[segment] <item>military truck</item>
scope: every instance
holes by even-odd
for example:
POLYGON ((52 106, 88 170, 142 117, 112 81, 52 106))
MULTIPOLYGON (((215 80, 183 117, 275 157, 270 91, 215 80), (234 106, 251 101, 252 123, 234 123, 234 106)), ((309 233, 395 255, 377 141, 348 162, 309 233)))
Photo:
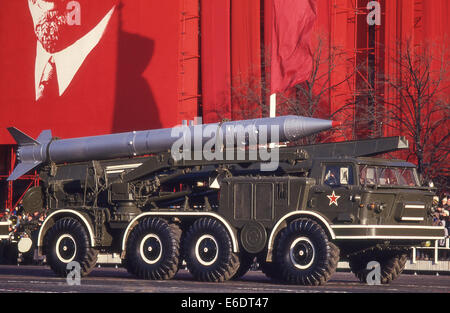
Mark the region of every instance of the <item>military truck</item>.
POLYGON ((434 190, 421 185, 414 165, 408 162, 373 157, 380 154, 408 148, 407 140, 401 137, 300 146, 265 146, 265 150, 277 149, 277 167, 271 171, 261 171, 259 166, 268 160, 250 158, 250 150, 244 151, 240 158, 227 158, 225 149, 222 157, 210 160, 190 158, 175 159, 170 151, 156 153, 142 156, 92 160, 57 164, 49 160, 38 167, 41 186, 32 188, 24 196, 22 206, 29 212, 48 210, 46 219, 38 231, 37 240, 33 243, 56 274, 63 276, 68 274, 67 265, 76 260, 81 266, 81 275, 88 275, 94 267, 99 253, 119 253, 125 268, 138 278, 159 280, 173 278, 184 260, 190 273, 199 281, 220 282, 244 276, 256 259, 265 275, 276 281, 293 284, 312 285, 325 284, 333 274, 340 260, 348 260, 351 269, 359 280, 365 282, 368 274, 367 263, 377 260, 381 267, 381 283, 389 283, 401 273, 405 265, 409 248, 430 240, 438 240, 444 236, 444 228, 432 226, 431 207, 434 190))

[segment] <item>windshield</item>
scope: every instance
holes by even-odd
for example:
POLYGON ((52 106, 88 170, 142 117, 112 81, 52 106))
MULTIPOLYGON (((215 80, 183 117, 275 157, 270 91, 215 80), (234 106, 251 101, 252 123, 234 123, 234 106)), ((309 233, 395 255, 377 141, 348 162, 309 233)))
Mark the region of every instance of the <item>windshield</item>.
POLYGON ((418 181, 415 174, 415 170, 413 168, 385 167, 377 167, 365 165, 360 166, 360 185, 370 185, 393 186, 409 186, 414 187, 419 186, 418 181))

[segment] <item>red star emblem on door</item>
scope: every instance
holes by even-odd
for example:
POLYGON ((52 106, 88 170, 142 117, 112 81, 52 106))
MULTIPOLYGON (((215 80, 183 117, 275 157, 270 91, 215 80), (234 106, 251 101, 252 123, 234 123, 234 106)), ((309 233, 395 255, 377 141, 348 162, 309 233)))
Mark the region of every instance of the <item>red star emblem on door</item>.
POLYGON ((327 195, 327 196, 330 200, 329 206, 331 206, 332 204, 336 204, 334 205, 338 206, 337 200, 341 197, 337 195, 336 196, 334 189, 331 195, 327 195))

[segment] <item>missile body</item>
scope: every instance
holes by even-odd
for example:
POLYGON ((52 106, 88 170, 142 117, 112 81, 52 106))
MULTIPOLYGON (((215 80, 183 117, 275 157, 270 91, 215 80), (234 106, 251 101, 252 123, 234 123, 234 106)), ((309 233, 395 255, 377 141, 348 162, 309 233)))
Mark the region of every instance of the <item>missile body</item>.
POLYGON ((294 141, 304 137, 329 129, 337 124, 332 121, 291 115, 272 118, 267 118, 188 126, 183 126, 172 128, 128 132, 115 134, 67 139, 53 140, 50 130, 44 130, 36 140, 13 127, 7 129, 19 145, 17 154, 19 163, 8 179, 10 181, 18 178, 39 165, 46 162, 65 163, 122 158, 169 151, 177 141, 182 140, 192 144, 191 149, 194 150, 202 147, 206 142, 219 139, 225 146, 228 142, 241 143, 247 145, 251 143, 260 142, 260 135, 264 133, 266 142, 263 144, 294 141))

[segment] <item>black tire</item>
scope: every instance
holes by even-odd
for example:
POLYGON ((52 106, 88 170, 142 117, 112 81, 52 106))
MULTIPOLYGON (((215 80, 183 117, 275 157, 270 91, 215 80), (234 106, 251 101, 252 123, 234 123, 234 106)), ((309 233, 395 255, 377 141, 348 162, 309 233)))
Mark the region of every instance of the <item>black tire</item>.
POLYGON ((271 271, 278 271, 280 274, 274 274, 275 278, 280 278, 284 281, 291 284, 309 285, 316 286, 325 284, 335 272, 339 259, 339 249, 333 243, 329 242, 327 235, 320 225, 314 221, 309 219, 300 219, 292 222, 279 234, 275 243, 274 260, 271 271))
POLYGON ((18 252, 17 245, 7 242, 2 242, 4 243, 0 243, 0 253, 2 253, 2 255, 0 255, 0 264, 5 265, 17 265, 18 263, 18 252))
POLYGON ((68 273, 67 266, 70 262, 75 261, 79 263, 82 277, 87 276, 93 269, 97 261, 98 251, 91 247, 90 240, 87 232, 83 226, 78 220, 71 218, 64 218, 57 221, 55 224, 47 233, 44 240, 44 250, 46 254, 47 262, 56 275, 64 277, 67 277, 68 273))
POLYGON ((32 249, 26 253, 23 253, 22 256, 22 265, 33 265, 34 263, 34 249, 32 249))
POLYGON ((377 261, 380 265, 380 273, 381 275, 380 280, 381 284, 388 284, 400 276, 405 267, 408 257, 406 253, 396 252, 392 251, 374 250, 361 255, 354 256, 349 259, 349 265, 352 272, 353 272, 360 282, 367 283, 367 276, 372 271, 367 269, 367 264, 372 261, 377 261))
POLYGON ((5 259, 6 253, 3 253, 6 251, 6 247, 5 242, 4 244, 1 240, 0 243, 0 265, 4 265, 6 264, 6 260, 5 259))
POLYGON ((190 272, 198 281, 215 282, 222 282, 231 279, 236 273, 239 267, 239 258, 233 251, 231 239, 225 227, 217 220, 210 218, 199 218, 189 229, 183 242, 185 261, 190 272))
POLYGON ((142 279, 159 280, 167 280, 173 278, 176 274, 179 268, 180 252, 180 245, 181 229, 175 224, 169 224, 166 220, 159 218, 147 218, 137 225, 130 234, 127 242, 125 266, 130 273, 142 279))
POLYGON ((254 263, 254 258, 256 257, 252 254, 246 253, 248 252, 241 251, 239 255, 239 267, 232 279, 237 280, 241 278, 247 274, 247 273, 251 268, 254 263))

